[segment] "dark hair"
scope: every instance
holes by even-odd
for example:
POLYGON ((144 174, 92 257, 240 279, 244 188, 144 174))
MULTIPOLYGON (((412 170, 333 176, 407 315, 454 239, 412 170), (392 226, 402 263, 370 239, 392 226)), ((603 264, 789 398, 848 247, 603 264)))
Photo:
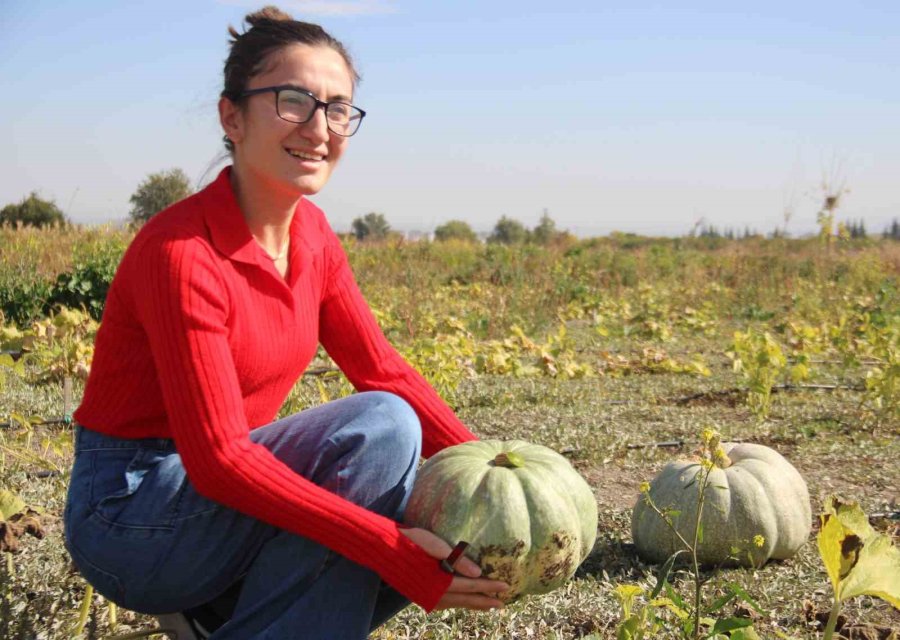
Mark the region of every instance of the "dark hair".
MULTIPOLYGON (((232 37, 229 54, 224 67, 224 87, 220 95, 236 102, 251 78, 261 72, 265 66, 270 54, 293 44, 329 47, 339 53, 348 67, 354 87, 361 79, 355 68, 350 55, 342 43, 316 24, 294 20, 290 15, 271 5, 247 15, 243 21, 251 26, 241 34, 229 25, 229 32, 232 37)), ((225 146, 229 151, 233 151, 233 144, 226 137, 225 146)))

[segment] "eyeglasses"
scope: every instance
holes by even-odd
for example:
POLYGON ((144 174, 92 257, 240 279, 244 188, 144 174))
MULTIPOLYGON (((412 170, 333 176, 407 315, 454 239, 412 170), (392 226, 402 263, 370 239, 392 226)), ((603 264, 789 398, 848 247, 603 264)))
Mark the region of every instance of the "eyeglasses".
POLYGON ((242 92, 235 97, 241 98, 264 93, 272 92, 276 93, 276 112, 281 119, 298 124, 303 124, 311 120, 316 110, 320 108, 324 109, 328 129, 339 136, 350 137, 357 132, 366 112, 348 103, 340 101, 329 102, 321 101, 311 92, 289 85, 283 85, 247 90, 242 92))

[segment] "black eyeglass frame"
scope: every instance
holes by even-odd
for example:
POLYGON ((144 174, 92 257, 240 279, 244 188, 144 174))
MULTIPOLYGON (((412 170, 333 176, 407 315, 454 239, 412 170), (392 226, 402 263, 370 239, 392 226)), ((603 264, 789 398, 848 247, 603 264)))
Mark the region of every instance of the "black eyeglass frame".
POLYGON ((311 120, 317 109, 322 108, 326 115, 326 121, 329 131, 343 137, 351 137, 358 132, 366 113, 363 109, 344 101, 334 101, 328 102, 320 100, 311 92, 303 88, 293 85, 279 85, 242 91, 233 97, 239 99, 270 92, 274 92, 276 96, 275 104, 278 117, 288 122, 296 124, 303 124, 311 120), (303 94, 311 98, 315 105, 307 119, 302 121, 288 119, 281 115, 279 105, 280 91, 289 90, 303 94), (333 129, 328 118, 328 110, 331 105, 343 105, 349 107, 359 113, 357 128, 350 134, 345 134, 333 129))

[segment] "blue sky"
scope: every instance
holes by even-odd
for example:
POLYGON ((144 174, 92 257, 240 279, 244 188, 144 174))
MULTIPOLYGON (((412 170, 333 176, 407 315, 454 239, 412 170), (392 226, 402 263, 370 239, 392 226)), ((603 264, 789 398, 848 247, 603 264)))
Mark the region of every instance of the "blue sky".
MULTIPOLYGON (((869 231, 881 231, 900 211, 900 2, 839 2, 603 2, 322 0, 279 3, 296 17, 319 22, 347 45, 364 77, 354 100, 370 113, 328 186, 314 198, 339 231, 368 211, 382 211, 394 228, 428 230, 448 219, 463 219, 479 230, 490 230, 502 214, 533 226, 546 208, 559 226, 584 236, 626 231, 655 235, 684 234, 701 218, 711 225, 768 232, 785 224, 784 210, 793 212, 787 229, 796 234, 813 231, 823 180, 849 188, 838 218, 865 220, 869 231)), ((222 142, 216 112, 229 24, 239 26, 244 15, 261 4, 234 0, 157 0, 150 4, 97 0, 0 0, 0 141, 0 205, 19 200, 33 190, 53 200, 77 222, 125 219, 134 189, 149 173, 179 166, 199 185, 213 177, 222 142)))

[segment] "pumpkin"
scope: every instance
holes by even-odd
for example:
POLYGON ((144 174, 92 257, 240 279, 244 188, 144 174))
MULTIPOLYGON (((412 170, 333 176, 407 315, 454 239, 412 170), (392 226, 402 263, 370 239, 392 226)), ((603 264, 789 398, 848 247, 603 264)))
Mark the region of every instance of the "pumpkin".
POLYGON ((405 513, 407 525, 428 529, 452 545, 462 541, 470 542, 465 554, 482 568, 482 576, 507 582, 511 589, 498 596, 507 602, 521 595, 546 593, 558 587, 571 577, 593 547, 597 528, 597 506, 591 488, 563 456, 546 447, 521 441, 486 440, 469 442, 447 448, 430 458, 420 469, 405 513))
MULTIPOLYGON (((786 559, 792 557, 810 536, 812 512, 807 486, 800 474, 788 461, 771 448, 756 444, 722 443, 725 457, 711 471, 705 493, 698 553, 699 562, 707 565, 734 564, 759 567, 769 559, 786 559)), ((649 485, 648 496, 661 511, 674 510, 674 527, 690 543, 694 538, 700 478, 694 479, 702 468, 698 461, 670 462, 649 485)), ((643 494, 633 509, 632 534, 639 555, 654 563, 662 562, 683 546, 659 515, 648 505, 643 494)))

